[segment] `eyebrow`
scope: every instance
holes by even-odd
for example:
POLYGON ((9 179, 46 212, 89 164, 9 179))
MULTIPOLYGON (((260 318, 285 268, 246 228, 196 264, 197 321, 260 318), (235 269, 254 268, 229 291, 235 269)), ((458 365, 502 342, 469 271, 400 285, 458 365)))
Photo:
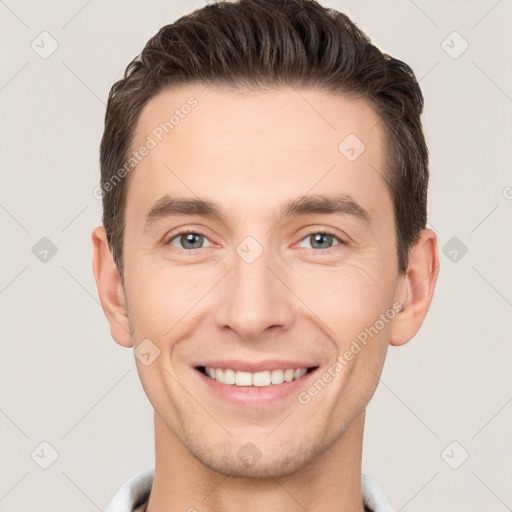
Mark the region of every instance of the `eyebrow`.
MULTIPOLYGON (((361 220, 367 224, 371 224, 371 217, 367 211, 349 195, 344 194, 336 195, 314 195, 302 196, 284 203, 280 210, 280 218, 312 214, 334 214, 351 216, 361 220)), ((179 198, 166 195, 156 201, 149 210, 145 220, 144 231, 159 220, 176 216, 202 216, 222 220, 224 215, 221 207, 213 202, 198 198, 179 198)))

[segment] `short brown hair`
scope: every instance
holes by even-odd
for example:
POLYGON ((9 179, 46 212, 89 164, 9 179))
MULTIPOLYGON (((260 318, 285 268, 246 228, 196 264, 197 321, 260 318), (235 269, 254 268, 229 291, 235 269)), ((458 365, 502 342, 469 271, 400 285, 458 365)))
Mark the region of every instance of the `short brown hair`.
POLYGON ((307 87, 335 94, 343 94, 368 100, 383 122, 387 142, 385 179, 393 200, 399 273, 407 269, 409 248, 417 241, 427 219, 428 153, 420 118, 423 108, 423 97, 414 73, 407 64, 381 52, 359 28, 344 14, 322 6, 314 0, 240 0, 236 2, 218 2, 199 9, 162 28, 147 43, 142 52, 127 66, 123 79, 115 83, 110 90, 100 151, 103 220, 113 257, 122 278, 123 268, 124 213, 130 174, 122 173, 127 178, 113 182, 125 164, 133 142, 134 131, 143 107, 165 86, 197 83, 242 88, 262 89, 283 86, 307 87))

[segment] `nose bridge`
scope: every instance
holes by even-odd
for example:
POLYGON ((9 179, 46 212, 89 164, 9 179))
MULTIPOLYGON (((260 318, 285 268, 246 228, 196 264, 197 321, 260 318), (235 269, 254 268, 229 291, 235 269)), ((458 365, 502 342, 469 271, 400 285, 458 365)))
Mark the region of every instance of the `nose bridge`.
POLYGON ((226 278, 221 299, 218 305, 216 313, 216 321, 219 327, 229 327, 238 333, 243 339, 253 339, 265 331, 268 327, 277 326, 288 328, 291 323, 292 310, 289 303, 290 297, 286 292, 286 288, 268 267, 272 268, 274 259, 272 254, 264 250, 254 237, 246 237, 237 247, 234 255, 232 269, 226 278))

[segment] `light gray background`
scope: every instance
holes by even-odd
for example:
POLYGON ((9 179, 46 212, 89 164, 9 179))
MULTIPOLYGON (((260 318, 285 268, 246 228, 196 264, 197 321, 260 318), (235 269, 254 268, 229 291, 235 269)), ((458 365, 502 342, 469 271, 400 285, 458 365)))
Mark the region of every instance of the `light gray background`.
MULTIPOLYGON (((129 62, 160 27, 203 3, 199 1, 0 1, 0 39, 2 60, 0 68, 1 161, 0 216, 3 251, 0 273, 1 342, 0 367, 0 511, 103 511, 121 484, 138 471, 153 463, 152 410, 139 382, 132 351, 115 345, 100 307, 92 271, 91 230, 100 223, 101 204, 92 194, 99 181, 98 151, 108 90, 129 62), (60 47, 45 60, 30 47, 43 30, 49 32, 60 47), (42 263, 31 250, 42 237, 48 237, 59 251, 42 263), (39 444, 46 440, 60 456, 47 470, 39 466, 51 458, 51 449, 39 444)), ((411 65, 420 79, 426 102, 424 123, 431 154, 430 225, 438 234, 441 249, 454 237, 468 248, 467 255, 449 245, 441 258, 441 271, 433 304, 420 335, 404 347, 390 349, 382 381, 368 408, 363 470, 379 482, 397 511, 504 511, 512 508, 512 408, 510 319, 512 304, 510 215, 512 207, 511 143, 512 81, 512 0, 450 1, 326 1, 322 3, 346 12, 381 48, 411 65), (464 39, 470 47, 457 58, 453 58, 464 46, 464 39), (467 450, 469 457, 457 470, 450 467, 459 465, 467 450)))

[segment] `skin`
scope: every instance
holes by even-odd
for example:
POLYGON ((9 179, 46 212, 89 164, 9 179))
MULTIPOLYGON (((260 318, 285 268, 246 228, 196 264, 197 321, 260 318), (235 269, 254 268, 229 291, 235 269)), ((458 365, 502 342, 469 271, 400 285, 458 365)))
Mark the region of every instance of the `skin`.
POLYGON ((410 253, 407 272, 399 276, 392 200, 384 182, 384 131, 369 103, 314 90, 282 89, 255 93, 191 86, 163 90, 144 107, 136 129, 133 148, 140 147, 155 128, 193 95, 199 103, 138 165, 129 184, 125 222, 124 289, 108 246, 103 226, 93 230, 94 270, 100 298, 115 341, 123 347, 136 347, 147 338, 159 348, 161 354, 148 366, 135 359, 143 387, 155 410, 155 478, 147 512, 186 510, 211 511, 259 510, 363 511, 360 482, 362 443, 366 406, 375 391, 389 345, 403 345, 417 333, 430 306, 439 269, 436 234, 426 228, 410 253), (193 366, 199 361, 230 358, 244 360, 281 359, 307 361, 319 366, 318 375, 325 373, 360 333, 396 303, 403 307, 324 389, 305 406, 298 402, 296 393, 260 407, 238 406, 212 393, 193 366), (369 224, 352 215, 312 214, 283 218, 278 215, 281 203, 303 195, 347 193, 369 213, 369 224), (165 194, 181 197, 197 197, 217 202, 224 209, 223 221, 197 215, 163 218, 144 231, 145 216, 153 204, 165 194), (353 163, 338 151, 338 145, 351 132, 364 142, 366 149, 353 163), (235 250, 250 235, 262 246, 263 253, 249 265, 235 250), (204 236, 203 247, 194 250, 173 233, 180 227, 204 236), (261 452, 261 459, 249 468, 236 454, 249 441, 261 452), (316 247, 310 235, 326 229, 347 243, 327 238, 326 249, 316 247))

